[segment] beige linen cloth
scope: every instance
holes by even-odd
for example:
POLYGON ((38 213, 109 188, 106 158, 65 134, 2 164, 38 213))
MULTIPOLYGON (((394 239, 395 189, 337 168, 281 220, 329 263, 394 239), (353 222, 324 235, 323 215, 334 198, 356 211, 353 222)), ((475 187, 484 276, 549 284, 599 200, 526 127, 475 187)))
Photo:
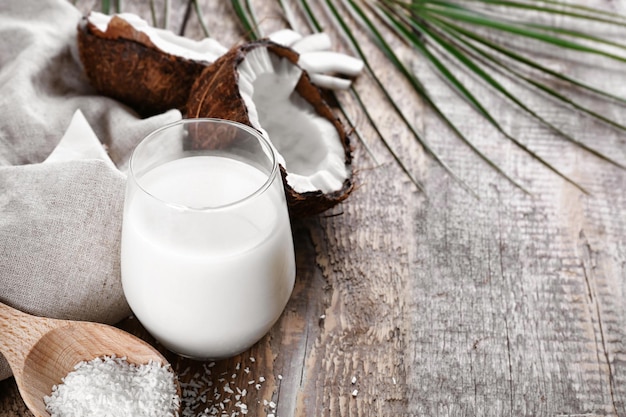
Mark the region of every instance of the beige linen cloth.
MULTIPOLYGON (((130 153, 138 141, 157 126, 180 119, 180 112, 174 111, 142 120, 132 110, 110 99, 97 95, 90 87, 82 71, 76 49, 76 27, 82 15, 66 0, 20 0, 0 2, 0 301, 29 313, 58 318, 88 320, 113 324, 125 318, 130 311, 125 301, 120 283, 119 250, 125 176, 117 167, 124 168, 130 153)), ((0 380, 11 375, 6 361, 0 355, 0 380)))

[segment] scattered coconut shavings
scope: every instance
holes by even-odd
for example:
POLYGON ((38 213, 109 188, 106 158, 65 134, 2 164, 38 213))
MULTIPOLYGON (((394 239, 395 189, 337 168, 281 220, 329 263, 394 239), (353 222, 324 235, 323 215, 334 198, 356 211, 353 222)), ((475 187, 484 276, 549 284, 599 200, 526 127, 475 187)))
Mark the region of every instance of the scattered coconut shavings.
POLYGON ((99 417, 104 416, 127 417, 150 417, 154 416, 171 417, 178 416, 180 398, 176 392, 175 377, 169 366, 163 366, 159 363, 151 362, 147 364, 137 365, 128 362, 125 357, 105 356, 86 362, 81 362, 64 378, 62 384, 54 386, 51 395, 44 398, 47 410, 52 417, 99 417))
POLYGON ((204 364, 201 371, 196 373, 190 378, 191 372, 189 367, 178 374, 185 377, 179 383, 181 387, 181 417, 246 417, 250 415, 257 417, 268 417, 275 414, 277 405, 271 398, 265 399, 259 398, 266 377, 260 376, 254 379, 248 379, 252 375, 258 375, 254 369, 256 360, 252 357, 247 361, 238 362, 230 369, 214 370, 215 362, 204 364))

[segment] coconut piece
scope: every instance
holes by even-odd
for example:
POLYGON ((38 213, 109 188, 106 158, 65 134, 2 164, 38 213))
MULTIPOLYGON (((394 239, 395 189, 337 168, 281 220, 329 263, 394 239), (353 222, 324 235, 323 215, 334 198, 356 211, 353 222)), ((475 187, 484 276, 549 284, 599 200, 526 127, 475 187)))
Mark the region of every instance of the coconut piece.
MULTIPOLYGON (((213 117, 233 120, 253 127, 269 140, 277 152, 291 215, 296 217, 318 214, 334 206, 348 197, 353 188, 349 138, 341 123, 324 100, 318 88, 312 84, 306 72, 297 65, 299 56, 295 51, 266 39, 235 47, 204 70, 192 88, 187 107, 187 117, 213 117)), ((195 138, 197 147, 214 146, 195 138)))
POLYGON ((330 50, 332 45, 331 39, 327 33, 321 32, 319 33, 315 33, 302 38, 303 39, 298 40, 289 46, 300 54, 311 52, 320 51, 330 50))
POLYGON ((272 33, 267 37, 272 41, 282 45, 291 47, 295 43, 303 39, 303 37, 301 34, 290 29, 281 29, 277 31, 272 33))
POLYGON ((160 113, 175 108, 184 109, 192 84, 202 71, 219 56, 225 52, 225 48, 212 39, 206 39, 200 42, 177 36, 170 32, 150 27, 147 23, 135 15, 124 14, 109 16, 93 12, 80 20, 78 27, 78 39, 79 55, 86 74, 92 85, 99 93, 116 99, 130 106, 144 116, 160 113))
POLYGON ((311 51, 301 55, 298 63, 302 68, 311 73, 340 73, 352 77, 359 75, 363 68, 364 64, 361 60, 341 53, 330 51, 311 51))
POLYGON ((322 32, 304 36, 290 29, 283 29, 269 35, 269 40, 292 49, 299 54, 298 65, 307 71, 311 82, 321 88, 332 90, 347 90, 352 84, 351 78, 358 76, 364 67, 364 62, 356 58, 340 53, 330 51, 332 45, 330 37, 326 33, 322 32), (330 74, 338 74, 339 76, 330 74))

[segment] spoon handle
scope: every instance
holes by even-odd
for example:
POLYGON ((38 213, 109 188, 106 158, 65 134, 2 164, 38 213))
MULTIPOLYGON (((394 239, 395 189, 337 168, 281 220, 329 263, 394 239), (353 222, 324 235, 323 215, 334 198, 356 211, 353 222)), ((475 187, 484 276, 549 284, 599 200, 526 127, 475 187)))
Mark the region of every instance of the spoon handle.
POLYGON ((58 321, 51 319, 33 316, 25 313, 1 303, 0 304, 0 351, 8 361, 14 373, 18 372, 22 369, 27 355, 38 340, 45 334, 59 325, 58 321))

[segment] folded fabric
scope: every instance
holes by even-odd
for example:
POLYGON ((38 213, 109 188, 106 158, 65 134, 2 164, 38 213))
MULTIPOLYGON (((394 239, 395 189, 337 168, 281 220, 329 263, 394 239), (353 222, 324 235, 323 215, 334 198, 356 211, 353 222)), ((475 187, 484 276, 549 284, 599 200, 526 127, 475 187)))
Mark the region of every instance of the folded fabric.
POLYGON ((111 168, 115 170, 118 169, 111 160, 104 148, 81 111, 77 110, 74 114, 67 130, 61 140, 53 151, 46 159, 43 163, 60 162, 88 159, 98 159, 104 162, 111 168))
MULTIPOLYGON (((97 95, 90 86, 82 70, 76 51, 76 28, 82 14, 66 0, 22 0, 0 2, 0 112, 3 116, 0 120, 0 301, 27 312, 48 317, 94 321, 116 324, 130 313, 122 291, 119 274, 119 244, 125 182, 125 176, 118 168, 124 169, 131 151, 141 138, 157 127, 181 118, 180 112, 174 110, 148 119, 141 119, 130 109, 111 99, 97 95)), ((11 375, 6 361, 0 355, 0 380, 11 375)))

